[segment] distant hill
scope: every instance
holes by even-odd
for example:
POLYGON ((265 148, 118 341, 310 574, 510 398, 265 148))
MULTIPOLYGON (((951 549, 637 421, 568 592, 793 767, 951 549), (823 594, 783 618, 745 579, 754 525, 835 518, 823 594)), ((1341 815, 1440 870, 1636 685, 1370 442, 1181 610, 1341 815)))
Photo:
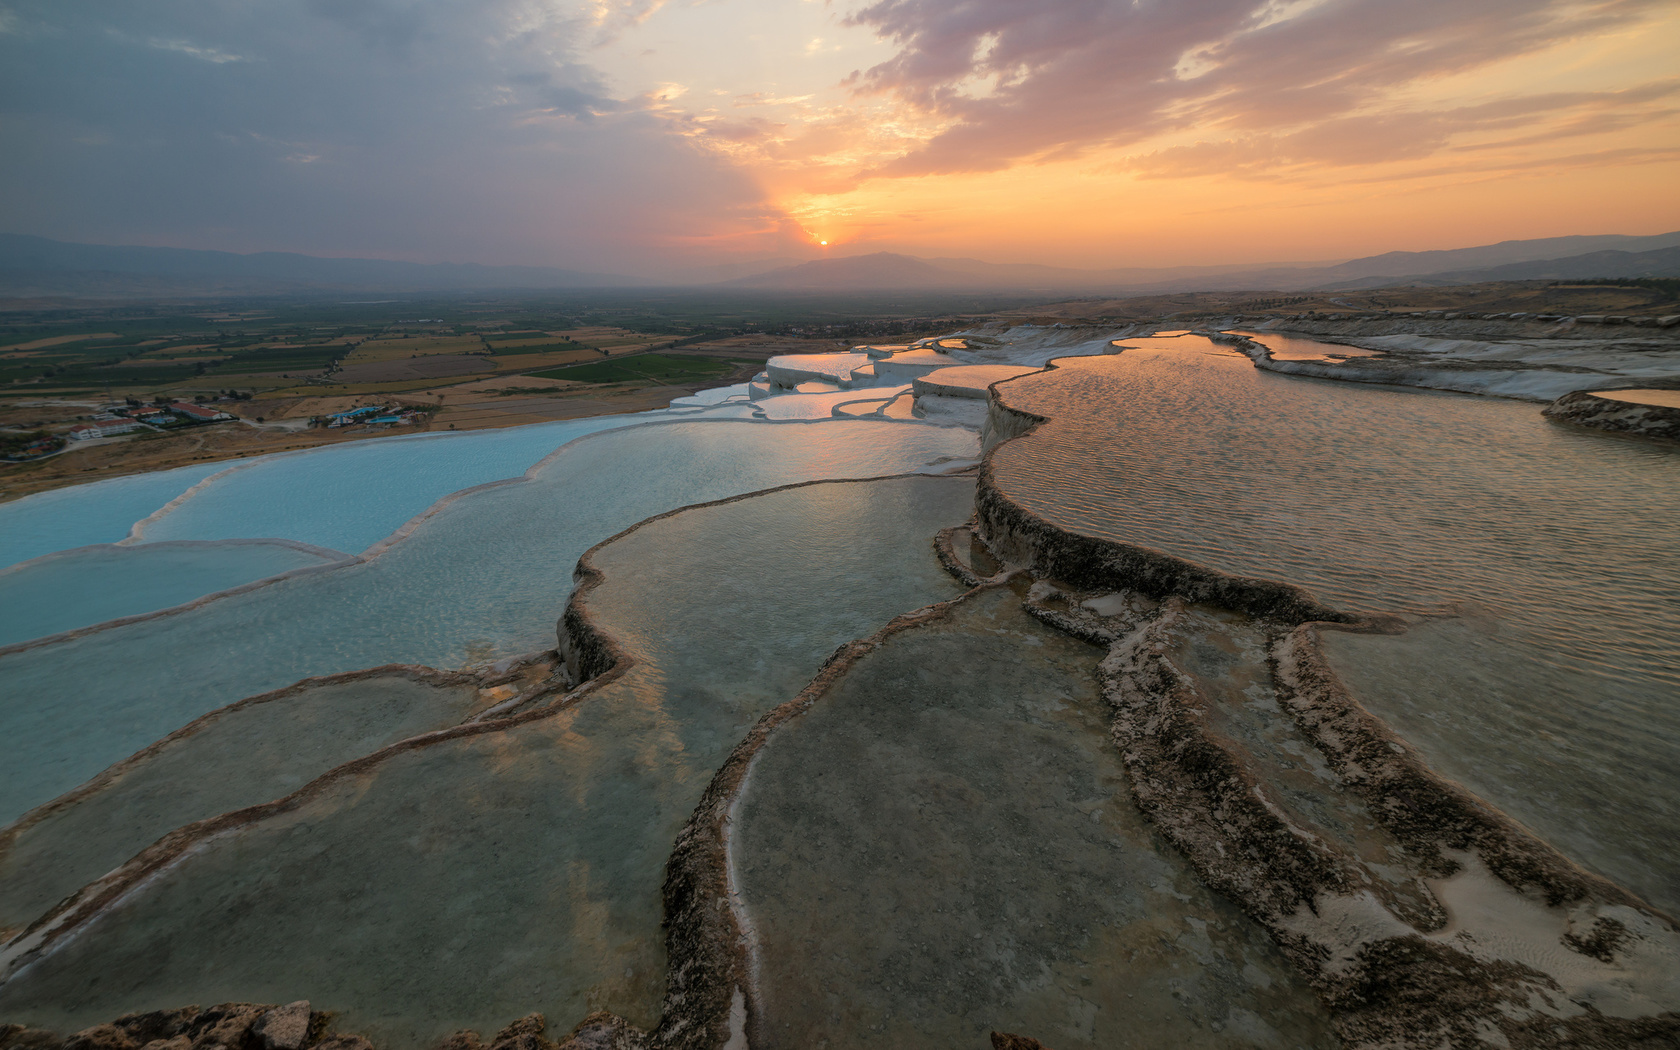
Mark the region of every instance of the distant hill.
POLYGON ((1480 269, 1451 271, 1446 273, 1409 275, 1400 279, 1374 278, 1361 283, 1365 287, 1379 287, 1398 283, 1419 282, 1442 284, 1462 284, 1492 281, 1589 279, 1596 278, 1680 277, 1680 247, 1668 247, 1652 251, 1636 252, 1613 250, 1599 251, 1563 258, 1529 261, 1480 269))
POLYGON ((423 264, 385 260, 322 257, 274 252, 247 254, 188 249, 77 244, 24 235, 0 234, 0 294, 15 296, 104 296, 286 293, 325 290, 369 292, 414 292, 480 289, 526 289, 636 286, 648 283, 634 278, 554 268, 443 263, 423 264))
MULTIPOLYGON (((814 260, 701 286, 716 290, 828 292, 884 291, 982 291, 1052 295, 1153 294, 1188 291, 1292 291, 1371 288, 1411 282, 1457 284, 1477 281, 1678 275, 1674 254, 1680 249, 1680 232, 1647 237, 1609 235, 1537 239, 1442 251, 1392 252, 1345 262, 1095 269, 987 262, 961 258, 923 258, 888 252, 814 260)), ((242 254, 184 249, 76 244, 29 236, 0 234, 0 296, 144 297, 327 292, 382 293, 645 287, 657 283, 624 276, 553 268, 326 258, 289 253, 242 254)), ((713 274, 739 274, 741 263, 719 262, 713 274)))
POLYGON ((926 259, 886 252, 813 261, 732 280, 714 287, 812 291, 901 290, 982 290, 1085 294, 1093 293, 1148 294, 1182 291, 1352 289, 1430 278, 1446 283, 1492 280, 1668 275, 1665 252, 1680 246, 1680 232, 1648 237, 1611 235, 1549 238, 1443 251, 1395 252, 1338 263, 1288 263, 1162 268, 1079 269, 1027 264, 998 264, 969 259, 942 258, 926 259), (1658 273, 1633 272, 1643 267, 1664 270, 1658 273))
POLYGON ((824 259, 778 268, 720 283, 718 287, 770 290, 963 290, 1028 291, 1109 290, 1159 281, 1169 277, 1179 281, 1196 281, 1208 276, 1252 269, 1245 265, 1159 268, 1141 267, 1094 270, 1031 264, 1001 264, 961 258, 926 259, 889 252, 824 259))
MULTIPOLYGON (((1567 237, 1506 241, 1492 245, 1444 251, 1394 252, 1349 261, 1333 268, 1359 277, 1416 275, 1488 269, 1507 265, 1550 260, 1575 259, 1608 252, 1621 254, 1646 252, 1680 245, 1680 232, 1641 237, 1616 235, 1567 237)), ((1621 274, 1606 274, 1602 276, 1632 276, 1621 274)))

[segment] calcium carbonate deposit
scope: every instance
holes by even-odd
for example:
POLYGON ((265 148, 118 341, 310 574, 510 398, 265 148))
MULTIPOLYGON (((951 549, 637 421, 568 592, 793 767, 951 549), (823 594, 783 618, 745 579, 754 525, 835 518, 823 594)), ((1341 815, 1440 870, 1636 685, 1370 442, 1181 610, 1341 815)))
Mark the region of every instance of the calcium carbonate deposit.
POLYGON ((1296 332, 986 326, 932 341, 772 359, 753 381, 680 398, 664 411, 460 434, 391 438, 90 484, 0 505, 0 729, 9 741, 0 815, 0 1021, 68 1033, 124 1018, 89 1045, 123 1050, 265 1010, 137 1016, 210 1003, 288 1003, 300 1032, 317 1022, 391 1050, 472 1049, 465 1028, 532 1050, 538 1035, 589 1019, 583 1047, 979 1047, 997 1030, 1055 1047, 1660 1046, 1680 1041, 1680 648, 1680 445, 1534 403, 1652 381, 1644 357, 1581 377, 1578 347, 1365 333, 1326 343, 1296 332))

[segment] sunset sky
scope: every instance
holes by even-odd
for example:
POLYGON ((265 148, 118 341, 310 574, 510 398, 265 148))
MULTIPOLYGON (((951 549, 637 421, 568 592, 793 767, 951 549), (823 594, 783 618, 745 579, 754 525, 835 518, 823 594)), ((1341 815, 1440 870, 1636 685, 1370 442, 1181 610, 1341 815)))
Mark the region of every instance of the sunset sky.
POLYGON ((1666 232, 1680 227, 1680 12, 1673 0, 1304 0, 1274 3, 1249 0, 832 0, 0 0, 0 230, 92 242, 563 266, 673 278, 729 276, 762 260, 878 251, 1089 267, 1313 260, 1571 234, 1666 232))

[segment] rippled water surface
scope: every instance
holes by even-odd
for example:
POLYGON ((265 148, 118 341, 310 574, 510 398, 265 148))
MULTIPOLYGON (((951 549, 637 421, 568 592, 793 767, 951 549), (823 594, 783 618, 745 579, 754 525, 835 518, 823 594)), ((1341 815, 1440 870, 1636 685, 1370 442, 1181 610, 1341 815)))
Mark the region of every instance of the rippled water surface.
POLYGON ((999 483, 1022 504, 1065 528, 1162 550, 1230 572, 1289 580, 1344 608, 1455 613, 1461 626, 1420 655, 1440 688, 1400 688, 1401 678, 1370 675, 1357 684, 1364 700, 1423 748, 1434 763, 1590 863, 1672 907, 1680 903, 1672 846, 1680 830, 1680 539, 1680 452, 1666 445, 1551 424, 1529 403, 1276 376, 1258 371, 1242 356, 1197 337, 1133 340, 1119 357, 1065 359, 1054 372, 1011 381, 1002 388, 1008 403, 1053 419, 1033 434, 997 450, 999 483), (1585 808, 1560 808, 1532 789, 1536 778, 1567 782, 1585 808), (1475 690, 1449 686, 1482 668, 1475 690))

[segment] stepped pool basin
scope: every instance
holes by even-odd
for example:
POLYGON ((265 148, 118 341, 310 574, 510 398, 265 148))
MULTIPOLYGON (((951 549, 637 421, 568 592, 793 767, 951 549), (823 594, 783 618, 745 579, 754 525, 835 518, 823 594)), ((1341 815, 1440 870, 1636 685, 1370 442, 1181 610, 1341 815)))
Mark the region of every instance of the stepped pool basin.
POLYGON ((206 711, 304 678, 394 663, 450 668, 549 647, 577 557, 591 545, 643 518, 685 505, 798 481, 952 470, 976 455, 975 435, 965 429, 868 420, 774 423, 701 419, 619 429, 570 443, 521 482, 483 490, 450 503, 377 558, 328 572, 299 575, 172 614, 0 657, 0 729, 12 739, 17 759, 0 789, 0 820, 11 820, 206 711), (76 716, 71 720, 58 705, 27 701, 50 696, 74 697, 76 716))
POLYGON ((1331 1047, 1337 1045, 1318 1002, 1252 921, 1207 890, 1135 809, 1094 678, 1102 652, 1041 625, 1021 610, 1019 594, 1003 586, 969 596, 944 620, 897 633, 853 667, 805 713, 776 729, 754 764, 732 818, 731 858, 761 984, 763 1027, 755 1046, 981 1046, 991 1030, 1030 1032, 1052 1046, 1331 1047))
MULTIPOLYGON (((1 505, 0 728, 11 745, 0 798, 1 1019, 72 1031, 132 1012, 222 1001, 310 1002, 383 1050, 426 1050, 462 1027, 486 1033, 539 1010, 556 1036, 590 1011, 610 1010, 670 1046, 980 1046, 991 1029, 1031 1035, 1049 1046, 1366 1047, 1434 1018, 1523 1040, 1624 1035, 1680 1001, 1680 932, 1620 887, 1680 912, 1680 590, 1680 451, 1670 444, 1552 424, 1531 404, 1270 372, 1211 337, 1086 326, 989 325, 942 340, 772 360, 769 378, 681 397, 667 410, 473 433, 392 438, 89 485, 1 505)), ((1342 375, 1341 346, 1259 334, 1293 370, 1342 375)))
POLYGON ((487 1030, 534 1010, 567 1018, 605 1007, 646 1026, 657 1017, 663 981, 659 887, 670 844, 716 767, 756 718, 806 682, 836 645, 897 614, 959 592, 933 557, 927 537, 970 512, 972 479, 912 478, 807 486, 683 512, 651 522, 602 548, 593 558, 605 579, 586 599, 588 614, 632 660, 627 674, 545 718, 401 752, 329 784, 298 808, 215 836, 92 922, 62 948, 0 986, 0 1015, 74 1029, 108 1015, 196 999, 267 1001, 307 986, 319 1007, 342 1011, 340 1024, 393 1047, 426 1047, 462 1026, 487 1030))
POLYGON ((128 546, 106 544, 53 553, 0 570, 0 648, 114 619, 151 613, 272 576, 344 562, 349 555, 290 542, 257 540, 214 543, 169 543, 128 546))
MULTIPOLYGON (((1431 764, 1524 821, 1583 861, 1670 908, 1680 909, 1680 876, 1668 845, 1680 835, 1680 648, 1680 590, 1680 451, 1671 446, 1551 425, 1528 404, 1462 395, 1364 386, 1269 374, 1205 338, 1125 339, 1119 356, 1062 360, 1056 370, 1006 382, 999 389, 1006 404, 1051 418, 1031 435, 998 448, 992 462, 999 485, 1024 507, 1071 531, 1163 551, 1222 571, 1292 582, 1339 608, 1455 617, 1456 629, 1434 633, 1426 654, 1439 683, 1476 681, 1476 688, 1391 689, 1365 676, 1359 698, 1426 752, 1431 764), (1532 789, 1538 781, 1569 786, 1564 795, 1597 804, 1558 807, 1532 789)), ((1373 651, 1404 640, 1347 639, 1331 649, 1373 651)))

